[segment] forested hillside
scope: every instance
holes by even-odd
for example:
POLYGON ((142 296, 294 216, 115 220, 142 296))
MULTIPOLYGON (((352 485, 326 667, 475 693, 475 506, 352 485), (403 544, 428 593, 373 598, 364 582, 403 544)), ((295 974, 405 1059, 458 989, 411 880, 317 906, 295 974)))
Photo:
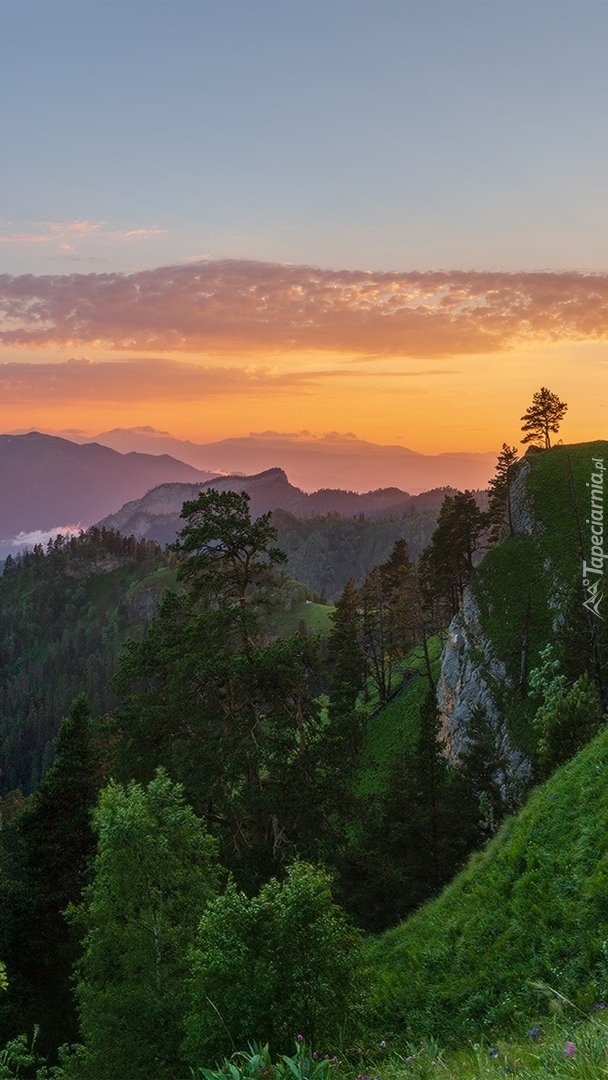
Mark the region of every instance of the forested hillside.
MULTIPOLYGON (((27 615, 6 661, 4 686, 15 694, 21 668, 42 699, 65 650, 78 655, 55 694, 81 690, 59 732, 52 768, 25 799, 32 773, 3 799, 0 893, 0 949, 9 981, 0 1001, 0 1038, 11 1039, 40 1025, 36 1046, 55 1063, 61 1041, 71 1042, 51 1080, 187 1080, 248 1043, 261 1048, 250 1078, 270 1076, 269 1054, 287 1054, 301 1032, 293 1071, 306 1068, 302 1055, 316 1046, 321 1080, 339 1044, 351 1070, 362 1067, 363 1048, 393 1046, 404 1055, 413 1040, 499 1033, 506 1024, 535 1022, 543 1011, 543 995, 525 989, 526 980, 557 988, 557 999, 608 995, 603 939, 605 742, 603 697, 607 640, 597 612, 586 607, 581 562, 600 558, 597 539, 586 552, 586 469, 603 459, 605 443, 540 452, 517 464, 505 453, 486 513, 470 491, 445 495, 430 541, 415 560, 403 535, 368 569, 350 559, 353 570, 331 611, 289 575, 275 515, 251 516, 249 494, 208 488, 183 505, 181 531, 170 551, 101 529, 6 564, 1 592, 16 621, 27 615), (469 681, 458 745, 446 742, 446 667, 457 646, 469 681), (527 718, 527 770, 520 785, 509 784, 503 758, 512 751, 514 717, 527 718), (531 788, 565 761, 565 767, 525 805, 531 788), (104 688, 112 700, 101 716, 95 695, 104 688), (472 603, 485 641, 470 634, 472 603), (99 599, 104 618, 98 639, 93 632, 99 599), (362 949, 363 935, 380 935, 362 949)), ((35 741, 37 727, 24 716, 19 728, 35 741)), ((4 729, 12 753, 10 699, 4 729)), ((604 491, 600 465, 589 483, 604 491)), ((2 639, 10 645, 12 621, 7 618, 2 639)), ((298 544, 308 523, 295 519, 298 544)), ((49 738, 37 745, 50 762, 49 738)), ((323 519, 329 536, 336 518, 323 519)))
POLYGON ((73 699, 83 691, 97 716, 107 711, 118 702, 109 685, 121 647, 128 637, 139 635, 151 617, 158 599, 173 579, 168 559, 154 542, 130 540, 110 531, 94 529, 70 540, 59 535, 44 551, 40 545, 14 559, 8 555, 0 582, 0 746, 2 763, 1 792, 19 788, 25 795, 32 791, 53 761, 53 743, 61 718, 66 715, 73 699))

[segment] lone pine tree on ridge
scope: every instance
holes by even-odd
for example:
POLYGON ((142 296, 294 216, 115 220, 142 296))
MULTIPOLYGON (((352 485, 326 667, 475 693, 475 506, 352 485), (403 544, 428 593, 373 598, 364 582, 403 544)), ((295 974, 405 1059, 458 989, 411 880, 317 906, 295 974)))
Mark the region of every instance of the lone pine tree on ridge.
POLYGON ((557 434, 561 422, 568 408, 567 404, 561 401, 558 396, 545 387, 541 387, 541 389, 533 394, 532 403, 521 418, 523 422, 521 430, 526 433, 521 442, 526 443, 544 442, 544 449, 551 448, 550 433, 557 434))

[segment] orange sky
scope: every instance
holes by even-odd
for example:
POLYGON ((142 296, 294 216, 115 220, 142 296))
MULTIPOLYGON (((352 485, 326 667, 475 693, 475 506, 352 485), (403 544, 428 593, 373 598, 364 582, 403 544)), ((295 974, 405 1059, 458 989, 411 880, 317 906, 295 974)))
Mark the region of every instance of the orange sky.
POLYGON ((352 432, 373 442, 400 444, 425 453, 492 450, 520 439, 520 418, 535 391, 545 384, 570 405, 560 434, 569 442, 607 437, 608 274, 444 272, 390 274, 326 270, 234 259, 202 262, 133 273, 0 276, 0 429, 4 431, 35 427, 49 431, 77 430, 90 435, 115 427, 150 425, 200 443, 259 430, 352 432))

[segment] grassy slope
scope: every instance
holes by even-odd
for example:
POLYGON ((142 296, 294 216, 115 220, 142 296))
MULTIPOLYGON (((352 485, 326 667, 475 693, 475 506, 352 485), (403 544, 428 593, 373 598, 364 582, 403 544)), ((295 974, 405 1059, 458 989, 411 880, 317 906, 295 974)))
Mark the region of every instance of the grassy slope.
POLYGON ((466 870, 436 899, 398 927, 381 936, 368 950, 377 985, 375 1023, 394 1030, 411 1029, 415 1036, 433 1035, 442 1040, 462 1041, 465 1037, 498 1029, 522 1030, 532 1025, 547 1008, 546 998, 529 981, 543 981, 568 998, 598 1001, 608 995, 608 733, 605 729, 594 741, 535 792, 517 819, 506 822, 485 852, 473 856, 466 870))
MULTIPOLYGON (((544 981, 569 998, 579 996, 583 1006, 608 994, 608 733, 605 729, 597 739, 535 792, 517 819, 507 821, 485 852, 474 855, 465 871, 434 901, 370 946, 369 957, 375 981, 375 1023, 382 1029, 411 1030, 416 1037, 435 1035, 441 1040, 456 1040, 501 1028, 530 1027, 549 1002, 529 981, 544 981)), ((608 442, 557 448, 532 457, 527 486, 536 519, 542 527, 536 535, 509 538, 487 555, 476 574, 473 587, 480 609, 483 628, 507 670, 507 684, 493 683, 509 725, 523 747, 531 740, 529 715, 538 703, 513 692, 521 675, 524 623, 528 621, 528 669, 537 662, 540 649, 554 637, 559 615, 580 583, 581 567, 578 528, 582 523, 584 551, 592 456, 608 457, 608 442)))
MULTIPOLYGON (((386 780, 395 752, 403 739, 406 743, 413 742, 418 733, 420 710, 428 690, 428 682, 425 675, 420 647, 415 647, 403 666, 418 671, 416 677, 394 698, 367 723, 353 783, 355 793, 361 797, 381 794, 386 790, 386 780)), ((432 638, 428 643, 434 678, 438 677, 441 645, 439 638, 432 638)))

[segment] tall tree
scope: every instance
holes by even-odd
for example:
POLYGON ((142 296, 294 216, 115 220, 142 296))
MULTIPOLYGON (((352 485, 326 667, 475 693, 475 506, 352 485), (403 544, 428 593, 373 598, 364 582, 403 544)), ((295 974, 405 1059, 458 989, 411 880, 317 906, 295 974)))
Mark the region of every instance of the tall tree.
POLYGON ((85 696, 81 695, 73 704, 59 731, 55 747, 55 763, 39 787, 18 812, 9 831, 13 858, 11 877, 3 882, 3 955, 8 967, 9 989, 3 1004, 5 1035, 40 1027, 39 1045, 45 1054, 52 1054, 60 1043, 76 1040, 77 1032, 71 977, 73 965, 79 953, 79 936, 63 915, 68 905, 78 903, 87 878, 87 867, 95 849, 95 839, 91 826, 90 815, 102 783, 105 755, 85 696))
POLYGON ((521 419, 523 421, 521 430, 526 433, 521 441, 523 444, 540 442, 544 444, 544 448, 549 449, 551 445, 550 434, 557 434, 562 420, 568 408, 567 404, 561 401, 557 395, 545 387, 541 387, 541 389, 533 394, 532 402, 521 419))
POLYGON ((251 523, 247 496, 210 491, 193 505, 193 519, 180 535, 176 548, 183 558, 179 571, 187 586, 183 594, 166 596, 142 641, 129 644, 115 679, 115 687, 125 698, 118 720, 124 736, 120 753, 121 775, 148 781, 157 765, 164 765, 176 779, 184 783, 189 801, 223 837, 222 858, 249 889, 268 877, 274 865, 299 848, 310 857, 325 811, 310 794, 321 774, 328 779, 321 749, 327 741, 319 717, 318 642, 299 634, 264 645, 258 630, 258 611, 278 583, 274 571, 283 558, 272 545, 274 532, 267 518, 251 523), (294 787, 301 797, 293 800, 294 787))
POLYGON ((251 612, 252 592, 258 600, 261 590, 276 567, 286 562, 286 555, 272 543, 277 539, 277 531, 270 523, 271 513, 265 514, 252 522, 249 507, 250 498, 247 492, 221 491, 212 489, 200 493, 196 500, 185 502, 180 516, 187 521, 172 549, 185 557, 180 566, 179 577, 190 583, 194 591, 209 602, 236 603, 240 614, 242 640, 245 645, 251 636, 251 612))
POLYGON ((422 553, 419 563, 420 584, 427 603, 435 609, 435 617, 440 625, 450 620, 458 612, 464 592, 473 572, 475 554, 479 548, 487 522, 486 517, 479 508, 471 491, 467 490, 445 498, 439 514, 436 528, 427 547, 422 553))
POLYGON ((366 670, 366 660, 361 643, 361 597, 351 577, 346 584, 332 616, 332 628, 328 637, 327 658, 330 672, 329 683, 329 715, 334 727, 344 727, 351 744, 359 742, 355 711, 357 699, 365 684, 366 670))
POLYGON ((490 526, 489 536, 490 542, 497 543, 501 529, 506 519, 510 533, 512 533, 511 508, 509 494, 510 486, 514 473, 514 467, 520 458, 516 447, 511 447, 504 443, 498 456, 494 475, 490 480, 488 484, 489 497, 488 518, 490 526))
POLYGON ((126 788, 113 782, 103 791, 92 822, 98 837, 98 849, 94 864, 94 879, 85 891, 85 902, 74 916, 85 930, 83 955, 77 967, 76 993, 79 1003, 81 1034, 85 1049, 85 1075, 101 1080, 170 1080, 186 1071, 180 1053, 187 1002, 188 951, 194 943, 197 926, 207 903, 217 890, 216 846, 183 798, 183 790, 159 770, 147 789, 133 782, 126 788))
POLYGON ((363 647, 368 660, 370 672, 381 702, 385 702, 392 688, 392 679, 397 662, 405 656, 412 647, 416 638, 416 621, 417 587, 415 570, 409 555, 407 541, 401 537, 395 543, 387 561, 375 567, 366 578, 362 591, 362 611, 363 647))

